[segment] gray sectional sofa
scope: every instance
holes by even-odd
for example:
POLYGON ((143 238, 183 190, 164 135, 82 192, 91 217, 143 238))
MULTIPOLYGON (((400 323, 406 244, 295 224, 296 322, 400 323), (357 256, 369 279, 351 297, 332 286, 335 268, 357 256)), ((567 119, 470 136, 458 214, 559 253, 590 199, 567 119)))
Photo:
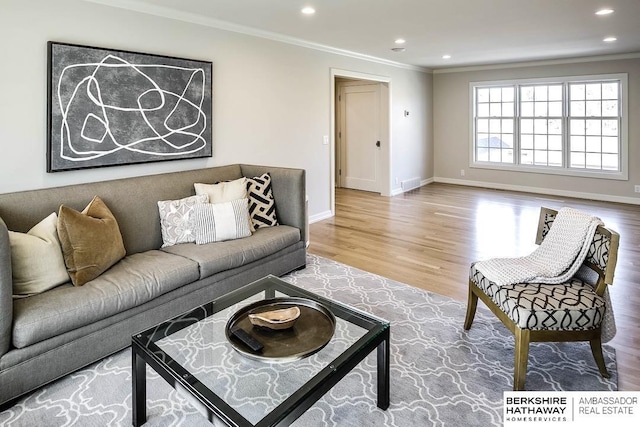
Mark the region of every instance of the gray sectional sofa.
POLYGON ((130 345, 131 335, 269 274, 281 275, 306 266, 306 244, 305 170, 246 165, 230 165, 211 168, 6 194, 0 195, 0 405, 4 407, 15 398, 130 345), (63 204, 81 211, 94 196, 98 195, 112 211, 119 225, 127 255, 99 277, 78 288, 69 283, 27 298, 12 299, 11 249, 7 230, 25 232, 63 204), (258 229, 248 238, 201 245, 189 243, 163 249, 157 202, 161 200, 177 200, 194 194, 193 183, 209 183, 257 176, 270 172, 279 226, 258 229))

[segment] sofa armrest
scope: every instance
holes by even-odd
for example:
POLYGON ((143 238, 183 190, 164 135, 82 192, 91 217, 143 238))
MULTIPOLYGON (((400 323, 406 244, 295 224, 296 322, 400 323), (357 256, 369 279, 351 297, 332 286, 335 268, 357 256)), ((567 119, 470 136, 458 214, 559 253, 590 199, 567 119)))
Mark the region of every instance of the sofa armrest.
POLYGON ((11 263, 11 250, 8 230, 2 218, 0 218, 0 356, 6 353, 10 346, 12 338, 11 336, 13 317, 13 301, 12 297, 13 289, 11 263))
POLYGON ((249 165, 241 165, 242 172, 243 176, 251 178, 269 172, 272 182, 272 188, 273 194, 276 204, 276 214, 280 224, 292 226, 300 229, 301 235, 301 241, 305 240, 307 223, 306 200, 306 171, 302 169, 249 165))

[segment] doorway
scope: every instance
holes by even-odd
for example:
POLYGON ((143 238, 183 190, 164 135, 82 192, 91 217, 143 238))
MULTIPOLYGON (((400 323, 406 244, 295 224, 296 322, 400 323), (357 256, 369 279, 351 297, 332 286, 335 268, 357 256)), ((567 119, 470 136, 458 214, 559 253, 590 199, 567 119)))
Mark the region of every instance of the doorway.
POLYGON ((383 76, 377 76, 342 70, 331 69, 331 92, 332 96, 331 127, 332 132, 331 157, 331 213, 335 216, 335 186, 375 192, 385 196, 391 196, 390 165, 391 152, 390 119, 391 79, 383 76))

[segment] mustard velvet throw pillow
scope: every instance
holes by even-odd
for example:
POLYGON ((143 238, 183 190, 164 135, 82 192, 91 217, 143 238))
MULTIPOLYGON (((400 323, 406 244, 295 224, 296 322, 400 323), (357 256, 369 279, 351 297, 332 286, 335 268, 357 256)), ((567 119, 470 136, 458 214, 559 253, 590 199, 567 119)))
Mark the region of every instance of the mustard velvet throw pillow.
POLYGON ((66 266, 74 286, 80 286, 96 278, 126 255, 121 234, 116 220, 112 213, 101 199, 96 195, 83 211, 79 212, 71 208, 61 205, 58 215, 57 229, 66 266))
POLYGON ((67 282, 70 278, 65 265, 57 231, 57 214, 52 212, 48 217, 38 223, 26 233, 9 231, 9 235, 11 250, 11 257, 13 288, 13 296, 17 298, 24 297, 40 293, 67 282))

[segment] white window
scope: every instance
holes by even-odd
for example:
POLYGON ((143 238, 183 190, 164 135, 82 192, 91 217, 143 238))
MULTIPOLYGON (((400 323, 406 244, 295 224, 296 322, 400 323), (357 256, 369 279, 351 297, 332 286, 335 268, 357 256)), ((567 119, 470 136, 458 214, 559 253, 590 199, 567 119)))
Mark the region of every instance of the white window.
POLYGON ((534 172, 610 178, 615 179, 627 179, 626 103, 627 75, 618 74, 613 75, 510 81, 506 82, 470 83, 473 115, 472 136, 472 167, 529 171, 534 172))
POLYGON ((476 157, 479 161, 501 163, 513 163, 514 147, 515 96, 513 87, 493 87, 489 88, 478 88, 476 95, 477 118, 476 123, 476 157))

